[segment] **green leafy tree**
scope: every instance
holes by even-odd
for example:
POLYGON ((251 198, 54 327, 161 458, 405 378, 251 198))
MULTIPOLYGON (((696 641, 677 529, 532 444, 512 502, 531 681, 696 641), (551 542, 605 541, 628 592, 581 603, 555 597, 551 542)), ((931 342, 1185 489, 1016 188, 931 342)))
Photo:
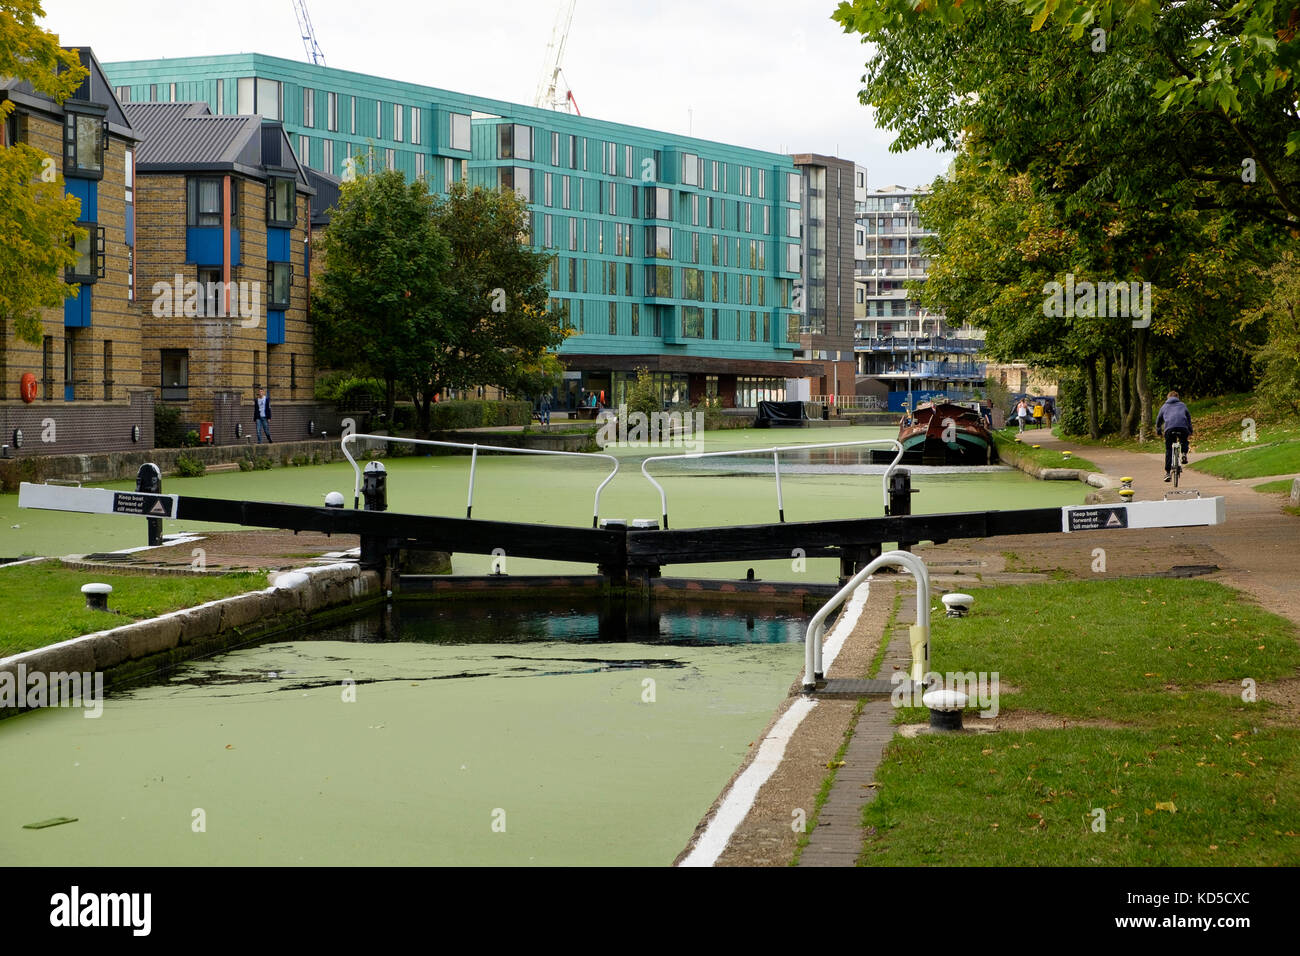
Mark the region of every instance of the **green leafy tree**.
POLYGON ((312 284, 313 322, 318 353, 326 365, 369 373, 384 381, 387 422, 393 423, 397 386, 418 378, 441 351, 449 330, 447 318, 450 259, 448 241, 441 236, 434 218, 434 201, 423 181, 408 182, 398 171, 364 172, 353 181, 342 183, 340 201, 320 242, 322 265, 312 284))
POLYGON ((421 428, 427 430, 432 397, 443 389, 496 385, 510 389, 516 384, 521 370, 539 361, 543 353, 561 344, 566 334, 550 309, 546 279, 552 256, 533 250, 527 240, 530 217, 527 205, 511 190, 469 189, 463 182, 454 184, 447 196, 437 200, 433 214, 434 227, 449 245, 451 266, 444 315, 444 332, 411 383, 419 403, 421 428))
POLYGON ((548 351, 522 363, 517 367, 513 381, 508 387, 511 392, 535 400, 544 395, 549 394, 562 383, 564 367, 554 353, 548 351))
POLYGON ((1269 270, 1268 277, 1273 284, 1270 294, 1259 307, 1243 315, 1242 325, 1264 324, 1268 330, 1267 342, 1254 353, 1254 360, 1260 372, 1258 389, 1268 400, 1288 406, 1293 413, 1300 413, 1300 264, 1294 251, 1290 251, 1269 270))
MULTIPOLYGON (((65 268, 77 262, 70 240, 86 238, 86 231, 75 226, 81 213, 78 199, 64 194, 62 178, 55 173, 53 158, 25 143, 8 144, 0 150, 0 322, 13 321, 18 338, 34 343, 41 342, 41 309, 58 307, 78 288, 64 281, 65 268)), ((71 95, 88 75, 75 52, 61 49, 56 36, 41 28, 36 19, 45 13, 36 0, 0 0, 0 76, 23 81, 59 102, 71 95)), ((15 107, 11 101, 0 100, 0 130, 15 107)))

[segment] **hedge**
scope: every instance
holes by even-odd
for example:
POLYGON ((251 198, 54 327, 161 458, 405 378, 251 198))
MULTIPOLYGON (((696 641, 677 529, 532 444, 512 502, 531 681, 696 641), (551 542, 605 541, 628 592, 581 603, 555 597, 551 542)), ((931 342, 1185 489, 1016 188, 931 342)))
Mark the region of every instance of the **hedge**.
POLYGON ((532 405, 526 401, 461 400, 448 400, 431 405, 430 418, 431 431, 450 431, 470 428, 500 426, 522 426, 531 423, 532 405))

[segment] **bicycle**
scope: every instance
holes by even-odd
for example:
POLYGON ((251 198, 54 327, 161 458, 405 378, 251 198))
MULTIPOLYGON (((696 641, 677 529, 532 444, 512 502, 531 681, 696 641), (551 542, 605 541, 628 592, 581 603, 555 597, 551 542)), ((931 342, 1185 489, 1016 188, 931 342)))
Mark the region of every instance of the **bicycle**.
POLYGON ((1167 450, 1169 467, 1167 480, 1171 480, 1174 488, 1178 487, 1181 474, 1186 457, 1187 449, 1183 447, 1183 443, 1189 439, 1184 435, 1182 429, 1168 429, 1164 432, 1167 439, 1167 450))

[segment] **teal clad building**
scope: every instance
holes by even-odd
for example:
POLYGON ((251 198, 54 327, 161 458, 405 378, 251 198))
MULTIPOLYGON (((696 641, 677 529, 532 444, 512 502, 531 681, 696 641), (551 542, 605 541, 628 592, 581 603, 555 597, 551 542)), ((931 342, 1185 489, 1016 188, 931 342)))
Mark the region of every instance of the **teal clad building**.
POLYGON ((574 330, 558 353, 567 370, 559 405, 575 405, 582 392, 605 393, 608 404, 618 404, 637 368, 647 368, 659 381, 666 404, 694 403, 716 395, 724 407, 751 406, 760 400, 783 398, 787 379, 820 376, 819 365, 792 361, 800 347, 797 283, 801 273, 800 173, 786 156, 258 54, 108 63, 104 67, 122 102, 203 101, 217 114, 256 114, 282 122, 301 160, 311 168, 347 179, 357 157, 425 179, 435 192, 455 182, 516 189, 532 206, 532 243, 554 254, 549 282, 553 305, 574 330))

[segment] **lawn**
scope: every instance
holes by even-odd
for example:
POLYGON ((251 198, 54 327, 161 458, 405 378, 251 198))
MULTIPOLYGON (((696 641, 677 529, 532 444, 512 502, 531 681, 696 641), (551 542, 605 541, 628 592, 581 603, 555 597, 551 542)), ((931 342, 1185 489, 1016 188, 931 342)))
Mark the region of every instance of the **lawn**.
POLYGON ((1253 490, 1260 493, 1269 494, 1289 494, 1294 481, 1293 477, 1278 480, 1266 482, 1253 486, 1253 490))
POLYGON ((110 570, 74 570, 49 561, 36 564, 0 567, 0 606, 7 608, 6 624, 0 635, 0 657, 6 656, 180 609, 267 587, 265 575, 258 573, 199 576, 152 576, 121 574, 110 570), (86 609, 80 586, 92 582, 110 583, 114 589, 109 598, 110 613, 86 609))
POLYGON ((1228 479, 1247 478, 1294 474, 1300 471, 1300 439, 1216 456, 1188 465, 1194 470, 1228 479))
MULTIPOLYGON (((1294 676, 1300 661, 1295 628, 1214 582, 1158 579, 1127 579, 978 589, 974 613, 965 619, 936 618, 931 642, 934 671, 999 672, 1001 715, 1028 712, 1094 722, 1100 726, 894 738, 877 772, 879 798, 865 809, 862 863, 870 865, 1294 865, 1300 861, 1300 734, 1277 705, 1243 700, 1242 684, 1294 676)), ((924 723, 924 710, 902 709, 899 720, 924 723)), ((973 709, 965 716, 968 729, 982 722, 973 709)))
POLYGON ((1058 448, 1032 448, 1035 440, 1032 431, 1027 431, 1020 435, 1020 442, 1015 441, 1016 433, 1008 430, 994 432, 994 437, 1000 459, 1005 462, 1027 461, 1044 468, 1066 468, 1081 469, 1088 472, 1096 472, 1101 470, 1096 464, 1077 455, 1067 459, 1058 448))
MULTIPOLYGON (((1252 448, 1260 444, 1300 440, 1300 419, 1288 408, 1274 404, 1267 404, 1252 392, 1186 401, 1194 426, 1192 443, 1195 450, 1202 452, 1252 448)), ((1138 452, 1163 453, 1163 440, 1155 436, 1153 427, 1148 442, 1142 443, 1135 438, 1120 439, 1112 435, 1096 440, 1083 436, 1061 436, 1083 445, 1096 445, 1138 452)), ((1157 397, 1153 415, 1157 414, 1164 397, 1157 397)), ((1058 426, 1055 432, 1061 434, 1058 426)))

